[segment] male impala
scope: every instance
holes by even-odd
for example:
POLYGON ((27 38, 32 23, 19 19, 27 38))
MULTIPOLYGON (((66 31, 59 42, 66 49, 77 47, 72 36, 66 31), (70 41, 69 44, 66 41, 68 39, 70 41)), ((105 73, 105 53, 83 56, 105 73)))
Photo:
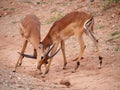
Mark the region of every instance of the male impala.
POLYGON ((15 68, 14 72, 15 72, 19 64, 19 67, 22 63, 22 59, 24 58, 24 53, 27 46, 27 44, 29 41, 32 45, 34 49, 34 51, 33 56, 36 57, 37 57, 39 63, 39 59, 38 56, 40 56, 40 52, 39 49, 40 51, 39 47, 38 49, 41 38, 40 31, 40 22, 38 18, 34 15, 33 14, 30 14, 26 15, 26 17, 21 21, 20 28, 20 32, 23 39, 24 40, 22 50, 21 50, 19 58, 15 66, 15 68))
POLYGON ((73 72, 75 72, 79 66, 80 65, 80 61, 82 57, 85 47, 86 47, 84 43, 83 38, 82 36, 84 32, 91 38, 97 48, 98 56, 98 57, 100 61, 100 68, 102 64, 102 58, 99 54, 98 43, 97 39, 94 37, 92 32, 93 30, 94 20, 92 16, 84 12, 74 12, 70 13, 65 16, 61 19, 55 22, 50 29, 50 30, 44 39, 40 44, 39 48, 40 48, 43 54, 41 54, 41 59, 39 63, 38 69, 41 69, 41 65, 49 59, 50 59, 46 68, 46 70, 44 74, 43 74, 44 76, 47 72, 48 73, 53 57, 51 59, 51 55, 52 57, 55 52, 55 54, 60 50, 57 50, 57 49, 60 43, 62 51, 64 60, 64 64, 63 68, 64 70, 67 64, 67 62, 65 54, 65 40, 70 38, 70 36, 75 35, 78 40, 79 43, 81 48, 80 48, 79 52, 80 50, 79 56, 77 60, 77 62, 73 72), (52 47, 52 49, 47 49, 50 48, 51 45, 52 47), (50 56, 48 56, 48 53, 50 53, 50 56))

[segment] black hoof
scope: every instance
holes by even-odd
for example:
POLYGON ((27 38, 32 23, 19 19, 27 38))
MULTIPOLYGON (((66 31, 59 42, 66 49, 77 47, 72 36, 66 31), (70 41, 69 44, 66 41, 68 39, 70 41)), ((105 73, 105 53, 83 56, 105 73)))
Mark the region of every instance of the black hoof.
POLYGON ((63 68, 63 70, 66 70, 66 65, 64 65, 63 68))
POLYGON ((99 66, 98 69, 101 69, 103 67, 99 66))
POLYGON ((22 64, 23 63, 19 63, 18 66, 20 67, 22 64))
POLYGON ((73 70, 72 73, 75 73, 75 70, 73 70))
POLYGON ((45 71, 44 75, 48 73, 50 71, 48 70, 46 71, 45 71))
POLYGON ((64 68, 63 66, 63 70, 66 70, 65 66, 64 68))
POLYGON ((41 77, 44 78, 45 78, 45 77, 44 73, 41 77))
POLYGON ((13 72, 16 72, 16 70, 13 70, 13 72))
POLYGON ((63 70, 67 69, 66 68, 67 63, 64 63, 63 70))
POLYGON ((102 60, 104 58, 100 56, 99 55, 99 60, 102 60))
POLYGON ((40 72, 38 73, 41 75, 44 73, 40 72))

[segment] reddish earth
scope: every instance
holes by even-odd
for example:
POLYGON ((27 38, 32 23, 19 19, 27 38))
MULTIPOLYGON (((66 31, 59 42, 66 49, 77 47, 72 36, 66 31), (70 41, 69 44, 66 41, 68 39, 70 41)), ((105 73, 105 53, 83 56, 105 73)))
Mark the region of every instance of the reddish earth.
MULTIPOLYGON (((95 2, 91 3, 87 0, 73 0, 55 0, 51 3, 47 0, 44 3, 40 0, 1 0, 0 3, 0 59, 0 89, 3 90, 120 90, 120 7, 119 3, 113 3, 113 5, 106 10, 102 10, 107 8, 105 6, 105 1, 99 0, 95 0, 95 2), (37 60, 28 58, 24 58, 22 66, 18 68, 16 73, 12 72, 19 56, 17 52, 21 50, 22 44, 22 39, 19 32, 19 25, 20 21, 26 14, 30 13, 34 13, 39 17, 42 24, 41 31, 42 35, 42 39, 44 38, 52 24, 55 20, 72 11, 84 11, 93 14, 95 19, 95 24, 94 28, 95 36, 99 39, 99 44, 100 52, 103 57, 103 66, 101 70, 97 68, 98 63, 97 56, 94 46, 91 40, 84 34, 84 39, 87 47, 84 53, 84 58, 81 62, 80 66, 76 73, 71 73, 76 63, 73 59, 75 59, 79 54, 79 45, 75 37, 73 36, 68 40, 66 42, 66 53, 68 62, 66 70, 62 70, 63 62, 62 53, 60 52, 56 55, 52 63, 49 73, 43 79, 36 71, 36 64, 37 60), (60 83, 61 80, 67 80, 72 84, 68 87, 60 83)), ((33 53, 33 47, 29 44, 27 48, 26 53, 31 54, 33 53)))

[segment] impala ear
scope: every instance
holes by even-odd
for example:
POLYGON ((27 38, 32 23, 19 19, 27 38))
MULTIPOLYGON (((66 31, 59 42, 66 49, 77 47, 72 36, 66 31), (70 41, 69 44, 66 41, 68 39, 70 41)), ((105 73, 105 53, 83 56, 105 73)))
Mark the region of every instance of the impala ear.
POLYGON ((48 52, 50 49, 50 45, 47 45, 47 48, 46 48, 48 52))
POLYGON ((43 46, 42 42, 40 42, 39 47, 41 50, 43 47, 43 46))

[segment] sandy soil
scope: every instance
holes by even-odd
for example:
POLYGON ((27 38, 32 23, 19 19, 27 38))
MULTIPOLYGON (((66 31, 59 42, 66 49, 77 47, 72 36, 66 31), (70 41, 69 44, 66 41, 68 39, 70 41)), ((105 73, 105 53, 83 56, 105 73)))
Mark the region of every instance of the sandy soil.
MULTIPOLYGON (((49 0, 45 0, 45 3, 40 0, 1 0, 0 3, 0 59, 0 90, 120 90, 120 38, 113 39, 120 35, 120 8, 119 4, 114 4, 106 10, 102 9, 106 9, 104 1, 100 0, 95 0, 95 2, 91 3, 87 0, 73 0, 53 0, 51 3, 49 0), (52 63, 49 73, 43 79, 36 71, 36 64, 37 60, 28 58, 24 58, 22 66, 18 68, 16 73, 12 72, 19 56, 17 52, 21 50, 22 44, 22 39, 19 32, 19 25, 20 21, 25 15, 29 13, 33 13, 38 16, 42 24, 41 30, 42 38, 43 39, 49 30, 49 29, 54 21, 60 18, 71 11, 82 11, 94 14, 95 21, 94 32, 99 41, 100 52, 103 57, 103 65, 102 69, 97 69, 98 62, 97 57, 94 46, 91 40, 84 34, 84 39, 87 47, 84 53, 84 58, 81 62, 81 66, 76 73, 71 73, 76 62, 72 61, 79 55, 79 45, 75 37, 73 36, 68 40, 66 42, 66 54, 68 62, 67 69, 62 71, 63 60, 61 51, 56 55, 52 63), (60 84, 60 80, 69 80, 71 84, 69 87, 60 84)), ((27 48, 26 53, 31 54, 33 53, 33 47, 29 44, 27 48)))

